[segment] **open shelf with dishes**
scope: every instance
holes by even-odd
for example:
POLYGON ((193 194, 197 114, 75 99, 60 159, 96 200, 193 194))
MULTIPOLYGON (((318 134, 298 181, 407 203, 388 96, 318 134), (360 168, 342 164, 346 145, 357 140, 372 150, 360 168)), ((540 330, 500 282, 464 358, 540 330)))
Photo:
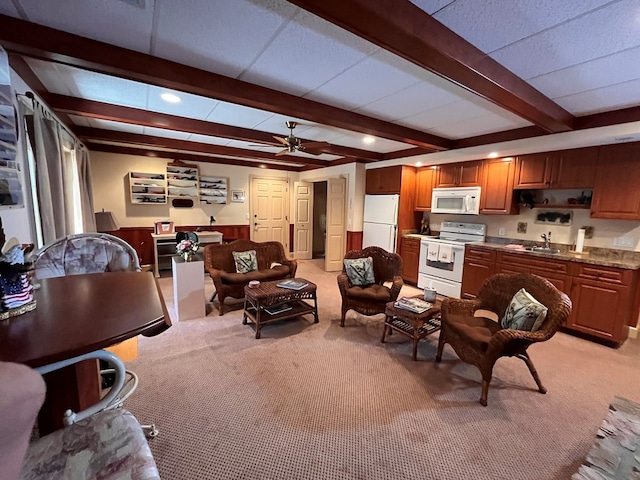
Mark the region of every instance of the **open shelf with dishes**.
POLYGON ((167 204, 167 196, 166 177, 164 173, 133 172, 129 172, 130 200, 132 204, 167 204))
POLYGON ((222 177, 204 176, 200 178, 199 200, 201 204, 224 204, 228 203, 228 178, 222 177))
POLYGON ((167 165, 167 175, 168 197, 188 197, 197 198, 199 187, 199 171, 198 166, 179 162, 175 162, 167 165))
POLYGON ((537 190, 516 190, 517 194, 517 203, 522 207, 541 209, 590 209, 593 194, 591 189, 573 190, 553 189, 537 190))

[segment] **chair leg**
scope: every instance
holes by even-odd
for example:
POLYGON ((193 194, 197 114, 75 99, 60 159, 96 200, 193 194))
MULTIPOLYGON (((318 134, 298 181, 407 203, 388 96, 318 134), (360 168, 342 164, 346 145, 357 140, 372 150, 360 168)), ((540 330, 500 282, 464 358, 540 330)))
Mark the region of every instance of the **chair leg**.
POLYGON ((441 329, 439 337, 437 354, 435 360, 437 362, 441 362, 442 355, 445 342, 444 341, 444 337, 441 329))
POLYGON ((217 293, 219 292, 215 291, 210 300, 210 302, 213 302, 216 297, 219 294, 217 293))
POLYGON ((156 427, 155 424, 149 424, 147 425, 141 425, 142 430, 144 431, 145 435, 151 438, 155 438, 159 433, 159 432, 156 427))
POLYGON ((390 317, 385 317, 385 321, 383 324, 383 330, 382 334, 381 343, 383 343, 385 342, 385 338, 387 331, 387 329, 391 330, 390 327, 387 326, 386 321, 387 323, 387 318, 389 318, 390 317))
POLYGON ((218 298, 219 306, 219 316, 222 316, 224 313, 224 298, 226 298, 222 295, 221 294, 218 298))
POLYGON ((482 386, 482 390, 481 397, 479 401, 482 405, 486 407, 487 405, 487 399, 490 380, 484 380, 483 378, 482 386))
POLYGON ((345 325, 345 318, 347 310, 343 308, 341 312, 341 327, 344 327, 345 325))
POLYGON ((547 393, 547 390, 542 384, 538 374, 530 358, 526 352, 517 356, 525 362, 537 385, 540 393, 545 394, 547 393))

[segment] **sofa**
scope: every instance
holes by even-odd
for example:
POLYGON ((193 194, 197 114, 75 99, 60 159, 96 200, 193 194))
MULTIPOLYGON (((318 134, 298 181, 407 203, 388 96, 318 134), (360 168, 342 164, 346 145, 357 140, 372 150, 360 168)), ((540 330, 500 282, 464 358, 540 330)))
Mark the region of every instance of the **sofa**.
POLYGON ((288 259, 281 243, 275 241, 257 242, 243 239, 224 244, 211 244, 206 246, 204 250, 204 257, 205 267, 212 279, 215 289, 213 299, 218 295, 219 307, 219 315, 224 315, 224 300, 228 297, 239 299, 244 297, 244 288, 251 280, 264 281, 280 280, 286 278, 294 278, 297 267, 297 261, 288 259), (237 273, 236 266, 233 252, 245 252, 255 250, 257 262, 257 269, 246 273, 237 273))

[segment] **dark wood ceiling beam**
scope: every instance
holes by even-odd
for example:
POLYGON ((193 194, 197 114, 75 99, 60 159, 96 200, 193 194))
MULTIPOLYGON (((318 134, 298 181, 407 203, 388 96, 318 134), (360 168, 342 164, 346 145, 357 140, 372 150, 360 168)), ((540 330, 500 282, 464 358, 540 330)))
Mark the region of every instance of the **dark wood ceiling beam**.
POLYGON ((144 148, 129 147, 89 142, 85 144, 89 150, 94 151, 125 155, 129 155, 142 156, 156 158, 164 158, 178 160, 184 160, 192 162, 198 162, 229 165, 233 165, 251 167, 259 167, 263 165, 267 168, 279 170, 292 171, 302 171, 302 167, 278 164, 264 163, 259 161, 253 162, 247 160, 231 159, 192 154, 163 151, 144 148))
POLYGON ((64 32, 0 14, 0 41, 6 50, 38 58, 172 89, 304 119, 323 124, 437 150, 447 149, 450 143, 448 139, 391 123, 300 97, 148 55, 64 32))
MULTIPOLYGON (((56 94, 49 94, 50 107, 57 111, 86 117, 185 132, 258 143, 274 143, 273 133, 265 132, 201 120, 155 112, 56 94)), ((383 154, 360 149, 329 144, 322 152, 331 154, 362 158, 373 160, 383 160, 383 154)), ((312 141, 301 138, 302 144, 312 141)))
POLYGON ((185 152, 200 153, 212 155, 221 155, 251 159, 260 159, 283 163, 297 163, 303 165, 328 166, 328 161, 291 155, 276 156, 272 153, 210 144, 148 135, 78 126, 75 133, 82 139, 89 141, 102 141, 123 143, 141 146, 172 149, 185 152))
POLYGON ((384 160, 388 160, 408 157, 432 153, 434 151, 418 147, 414 148, 406 149, 389 152, 384 154, 384 160))
POLYGON ((292 3, 381 47, 398 55, 413 63, 449 80, 552 133, 567 131, 573 129, 573 116, 550 99, 422 10, 408 0, 297 0, 287 0, 292 3))

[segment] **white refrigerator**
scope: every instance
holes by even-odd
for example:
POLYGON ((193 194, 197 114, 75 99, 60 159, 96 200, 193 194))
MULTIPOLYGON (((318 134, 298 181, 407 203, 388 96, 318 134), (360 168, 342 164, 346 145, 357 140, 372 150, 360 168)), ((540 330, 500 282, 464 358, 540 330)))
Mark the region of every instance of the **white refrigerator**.
POLYGON ((396 252, 397 215, 398 216, 399 195, 366 195, 364 205, 363 247, 372 246, 378 246, 389 252, 396 252))

